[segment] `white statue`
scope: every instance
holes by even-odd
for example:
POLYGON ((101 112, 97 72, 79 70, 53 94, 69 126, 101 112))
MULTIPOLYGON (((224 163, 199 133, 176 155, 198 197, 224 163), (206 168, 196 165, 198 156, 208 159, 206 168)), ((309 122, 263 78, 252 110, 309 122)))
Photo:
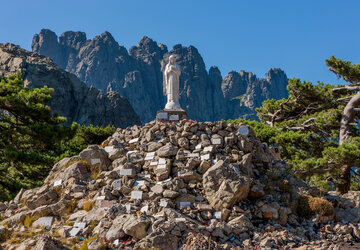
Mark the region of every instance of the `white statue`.
POLYGON ((179 64, 175 64, 175 56, 170 54, 169 59, 169 63, 166 65, 164 73, 164 80, 163 82, 164 86, 164 91, 166 94, 167 98, 167 102, 165 106, 165 110, 181 110, 180 104, 179 101, 179 79, 181 72, 179 64))

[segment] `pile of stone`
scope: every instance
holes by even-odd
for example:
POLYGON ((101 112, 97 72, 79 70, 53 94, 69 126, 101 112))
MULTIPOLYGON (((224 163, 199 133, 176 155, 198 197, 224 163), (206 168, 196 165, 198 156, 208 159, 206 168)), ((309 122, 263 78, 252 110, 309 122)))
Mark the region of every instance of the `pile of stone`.
POLYGON ((65 247, 80 247, 86 245, 88 249, 99 249, 107 247, 113 249, 196 249, 269 248, 292 249, 299 247, 316 247, 322 249, 338 246, 351 248, 359 246, 360 198, 359 192, 353 192, 347 197, 340 197, 334 193, 327 195, 326 199, 314 200, 321 205, 319 209, 310 207, 308 215, 299 210, 300 201, 318 194, 318 189, 310 187, 293 176, 290 166, 280 159, 278 148, 268 146, 257 139, 252 129, 244 125, 234 125, 223 122, 196 122, 184 120, 176 123, 148 123, 143 127, 135 126, 119 130, 100 145, 90 145, 77 156, 64 159, 55 164, 43 186, 30 190, 21 190, 13 201, 0 204, 0 241, 5 249, 61 249, 65 247))

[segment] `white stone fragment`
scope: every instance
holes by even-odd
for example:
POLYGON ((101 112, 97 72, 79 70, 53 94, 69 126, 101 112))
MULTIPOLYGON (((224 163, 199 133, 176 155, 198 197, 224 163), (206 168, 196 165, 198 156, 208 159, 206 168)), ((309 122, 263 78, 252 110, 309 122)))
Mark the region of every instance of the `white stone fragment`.
POLYGON ((161 203, 159 205, 162 207, 167 207, 168 203, 167 201, 163 200, 159 202, 161 203))
POLYGON ((69 233, 70 237, 74 237, 79 233, 81 229, 76 227, 74 227, 69 233))
POLYGON ((135 139, 131 139, 129 142, 129 144, 135 143, 139 141, 139 138, 133 138, 135 139))
POLYGON ((131 194, 131 199, 142 199, 142 196, 143 192, 141 191, 132 191, 131 194))
POLYGON ((208 146, 206 147, 205 147, 203 151, 206 152, 212 152, 213 148, 213 146, 208 146))
POLYGON ((130 211, 131 209, 131 205, 130 204, 126 204, 125 206, 127 211, 130 211))
POLYGON ((51 227, 53 219, 53 217, 42 217, 40 218, 36 221, 33 223, 33 227, 42 226, 47 227, 51 227))
POLYGON ((221 211, 216 211, 218 212, 214 212, 214 218, 219 219, 221 219, 221 214, 222 216, 221 211))
POLYGON ((201 156, 201 160, 209 160, 210 158, 210 154, 205 154, 207 155, 203 155, 201 156))
POLYGON ((203 145, 199 144, 194 148, 197 149, 201 149, 203 147, 201 146, 203 145))
POLYGON ((143 180, 137 180, 139 181, 135 181, 134 186, 136 186, 145 185, 145 181, 143 180))
POLYGON ((175 218, 175 221, 178 222, 184 222, 187 220, 184 218, 175 218))
POLYGON ((113 151, 114 147, 112 146, 106 146, 105 149, 106 152, 111 153, 109 152, 113 151))
POLYGON ((117 239, 112 243, 116 246, 120 245, 119 244, 119 239, 117 239))
POLYGON ((81 228, 79 229, 84 229, 86 227, 86 223, 84 222, 76 222, 74 225, 74 227, 81 228))
POLYGON ((99 196, 98 195, 97 200, 105 200, 105 196, 99 196))
POLYGON ((58 180, 54 182, 54 187, 59 186, 62 184, 62 180, 58 180))
POLYGON ((146 205, 142 207, 140 211, 144 213, 148 211, 149 207, 150 206, 146 205))

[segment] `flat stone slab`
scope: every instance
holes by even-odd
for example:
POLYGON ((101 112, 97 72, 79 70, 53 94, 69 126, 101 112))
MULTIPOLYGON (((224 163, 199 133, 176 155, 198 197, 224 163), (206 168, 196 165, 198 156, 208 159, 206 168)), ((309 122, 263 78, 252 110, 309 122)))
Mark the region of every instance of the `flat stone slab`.
POLYGON ((53 221, 53 217, 43 217, 39 218, 37 221, 36 220, 33 224, 34 227, 38 226, 51 227, 53 221))

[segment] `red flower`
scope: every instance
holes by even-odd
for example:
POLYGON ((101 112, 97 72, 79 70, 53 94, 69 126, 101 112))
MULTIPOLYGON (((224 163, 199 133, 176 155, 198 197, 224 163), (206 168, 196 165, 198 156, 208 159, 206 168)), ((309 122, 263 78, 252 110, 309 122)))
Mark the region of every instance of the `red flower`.
POLYGON ((108 240, 105 236, 104 241, 104 242, 108 242, 108 240))
POLYGON ((196 233, 193 233, 194 236, 196 236, 196 233))
POLYGON ((128 241, 123 241, 123 244, 126 244, 127 242, 128 241))

